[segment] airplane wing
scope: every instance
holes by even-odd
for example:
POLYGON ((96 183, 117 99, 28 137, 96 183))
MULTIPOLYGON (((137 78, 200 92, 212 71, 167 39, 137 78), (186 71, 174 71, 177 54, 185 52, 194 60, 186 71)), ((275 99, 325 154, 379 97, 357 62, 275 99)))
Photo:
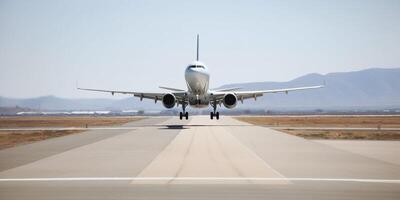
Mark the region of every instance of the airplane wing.
MULTIPOLYGON (((141 101, 144 99, 151 99, 155 101, 156 103, 158 100, 162 100, 163 96, 168 93, 151 93, 139 92, 129 91, 109 90, 98 89, 84 88, 76 88, 79 90, 91 91, 100 92, 111 93, 112 95, 117 94, 128 94, 132 95, 136 97, 139 97, 141 101)), ((177 92, 172 92, 172 95, 173 93, 180 104, 185 103, 186 103, 184 97, 185 93, 184 91, 181 91, 177 92)))
POLYGON ((236 95, 238 99, 239 100, 243 102, 244 99, 254 98, 256 100, 257 97, 263 96, 263 94, 270 93, 277 93, 284 92, 287 94, 288 92, 301 90, 316 89, 325 87, 325 85, 319 85, 315 86, 300 87, 292 88, 274 89, 268 90, 264 90, 244 91, 239 91, 221 92, 217 91, 213 93, 214 97, 214 101, 217 101, 217 103, 220 103, 225 95, 225 94, 232 93, 236 95))

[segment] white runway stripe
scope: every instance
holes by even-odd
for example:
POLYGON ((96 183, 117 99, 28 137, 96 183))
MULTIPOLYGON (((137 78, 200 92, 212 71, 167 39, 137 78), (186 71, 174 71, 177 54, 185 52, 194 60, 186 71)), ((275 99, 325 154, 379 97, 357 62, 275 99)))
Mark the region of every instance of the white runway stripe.
POLYGON ((305 181, 328 182, 354 182, 377 183, 400 183, 400 179, 360 179, 336 178, 273 178, 251 177, 66 177, 64 178, 6 178, 0 179, 0 182, 45 182, 56 181, 60 182, 65 181, 139 181, 137 182, 144 181, 305 181))
MULTIPOLYGON (((251 127, 256 125, 235 125, 230 125, 174 125, 142 125, 126 127, 91 127, 87 128, 79 127, 45 127, 29 128, 31 127, 23 128, 0 128, 0 131, 55 131, 76 130, 88 131, 93 130, 135 130, 139 128, 158 128, 162 127, 166 128, 171 127, 169 128, 190 127, 240 127, 247 126, 251 127)), ((273 126, 259 126, 261 127, 277 129, 281 130, 281 129, 304 130, 376 130, 395 131, 399 131, 400 128, 388 128, 384 127, 379 129, 375 127, 295 127, 273 126)))
MULTIPOLYGON (((137 125, 139 126, 121 127, 91 127, 87 128, 81 127, 48 127, 28 128, 30 127, 24 128, 0 128, 0 131, 54 131, 75 130, 81 130, 85 131, 96 130, 135 130, 139 128, 169 128, 173 129, 175 128, 177 129, 185 127, 217 127, 222 126, 220 127, 228 126, 232 127, 239 126, 244 126, 242 125, 210 125, 212 126, 204 125, 153 125, 137 125)), ((249 126, 254 126, 252 125, 246 125, 249 126)))

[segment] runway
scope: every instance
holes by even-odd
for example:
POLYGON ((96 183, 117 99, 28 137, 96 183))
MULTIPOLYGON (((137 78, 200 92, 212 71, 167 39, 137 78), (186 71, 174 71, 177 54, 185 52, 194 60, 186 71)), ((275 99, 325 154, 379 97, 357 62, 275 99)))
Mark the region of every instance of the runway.
MULTIPOLYGON (((177 117, 158 117, 145 119, 114 128, 91 129, 83 133, 48 140, 3 150, 0 151, 0 199, 189 199, 329 199, 400 199, 400 166, 397 162, 388 162, 395 154, 380 159, 374 155, 317 141, 308 140, 279 132, 266 127, 254 126, 223 115, 221 120, 211 120, 206 116, 194 116, 187 120, 180 121, 177 117)), ((391 148, 397 149, 399 144, 394 143, 391 148)))

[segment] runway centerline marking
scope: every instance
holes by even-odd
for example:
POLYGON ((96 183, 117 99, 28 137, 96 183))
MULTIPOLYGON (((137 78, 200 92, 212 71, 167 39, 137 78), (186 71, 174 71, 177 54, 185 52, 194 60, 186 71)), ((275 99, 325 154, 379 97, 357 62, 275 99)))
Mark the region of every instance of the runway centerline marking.
POLYGON ((318 182, 354 182, 377 183, 393 183, 398 184, 400 183, 400 179, 374 179, 352 178, 303 178, 305 177, 297 178, 289 178, 285 177, 279 178, 252 177, 53 177, 51 178, 4 178, 0 179, 0 182, 51 182, 74 181, 138 181, 136 182, 145 181, 207 181, 305 181, 309 182, 313 181, 318 182))
MULTIPOLYGON (((145 177, 150 179, 145 179, 150 184, 191 183, 190 181, 203 183, 219 181, 222 182, 227 181, 241 183, 250 183, 256 180, 247 177, 280 178, 284 178, 284 176, 270 166, 256 154, 228 131, 223 126, 215 126, 219 123, 215 122, 209 126, 198 126, 188 129, 183 129, 157 157, 145 168, 136 177, 145 177), (156 179, 152 179, 154 177, 176 177, 178 178, 156 179), (194 177, 190 179, 186 178, 181 179, 181 177, 194 177), (216 177, 214 178, 204 178, 202 177, 216 177), (223 177, 232 177, 227 179, 223 177)), ((279 179, 272 184, 291 184, 285 179, 279 179)), ((196 118, 194 123, 199 123, 203 120, 208 120, 208 118, 196 118)), ((258 179, 258 183, 262 181, 262 179, 258 179)), ((133 185, 138 182, 132 181, 133 185)))

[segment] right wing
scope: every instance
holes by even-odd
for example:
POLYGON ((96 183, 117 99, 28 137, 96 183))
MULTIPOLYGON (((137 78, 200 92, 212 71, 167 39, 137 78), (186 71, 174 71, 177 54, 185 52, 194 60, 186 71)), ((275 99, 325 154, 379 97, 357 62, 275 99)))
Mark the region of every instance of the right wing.
POLYGON ((291 91, 305 90, 312 89, 324 88, 324 85, 317 85, 319 86, 315 86, 299 87, 293 88, 275 89, 267 90, 249 91, 239 91, 234 93, 240 97, 244 97, 244 99, 249 98, 256 96, 262 96, 263 94, 270 93, 277 93, 282 92, 287 93, 291 91))
POLYGON ((302 87, 290 88, 278 89, 264 90, 244 91, 217 91, 213 92, 214 99, 211 100, 214 101, 218 104, 222 102, 223 97, 228 93, 232 93, 236 95, 238 99, 239 100, 243 102, 244 99, 254 98, 256 100, 257 97, 263 96, 263 94, 270 93, 276 93, 283 92, 287 93, 291 91, 305 90, 312 89, 316 89, 325 87, 325 85, 320 85, 316 86, 312 86, 302 87))
MULTIPOLYGON (((162 100, 163 96, 167 93, 151 93, 139 92, 129 91, 109 90, 98 89, 84 88, 76 88, 79 90, 91 91, 100 92, 111 93, 112 95, 117 94, 130 94, 136 97, 139 97, 141 101, 145 98, 146 99, 151 99, 155 101, 156 103, 158 100, 162 100)), ((185 103, 187 103, 186 102, 184 97, 186 92, 182 91, 172 92, 172 94, 174 94, 180 104, 185 103)))

